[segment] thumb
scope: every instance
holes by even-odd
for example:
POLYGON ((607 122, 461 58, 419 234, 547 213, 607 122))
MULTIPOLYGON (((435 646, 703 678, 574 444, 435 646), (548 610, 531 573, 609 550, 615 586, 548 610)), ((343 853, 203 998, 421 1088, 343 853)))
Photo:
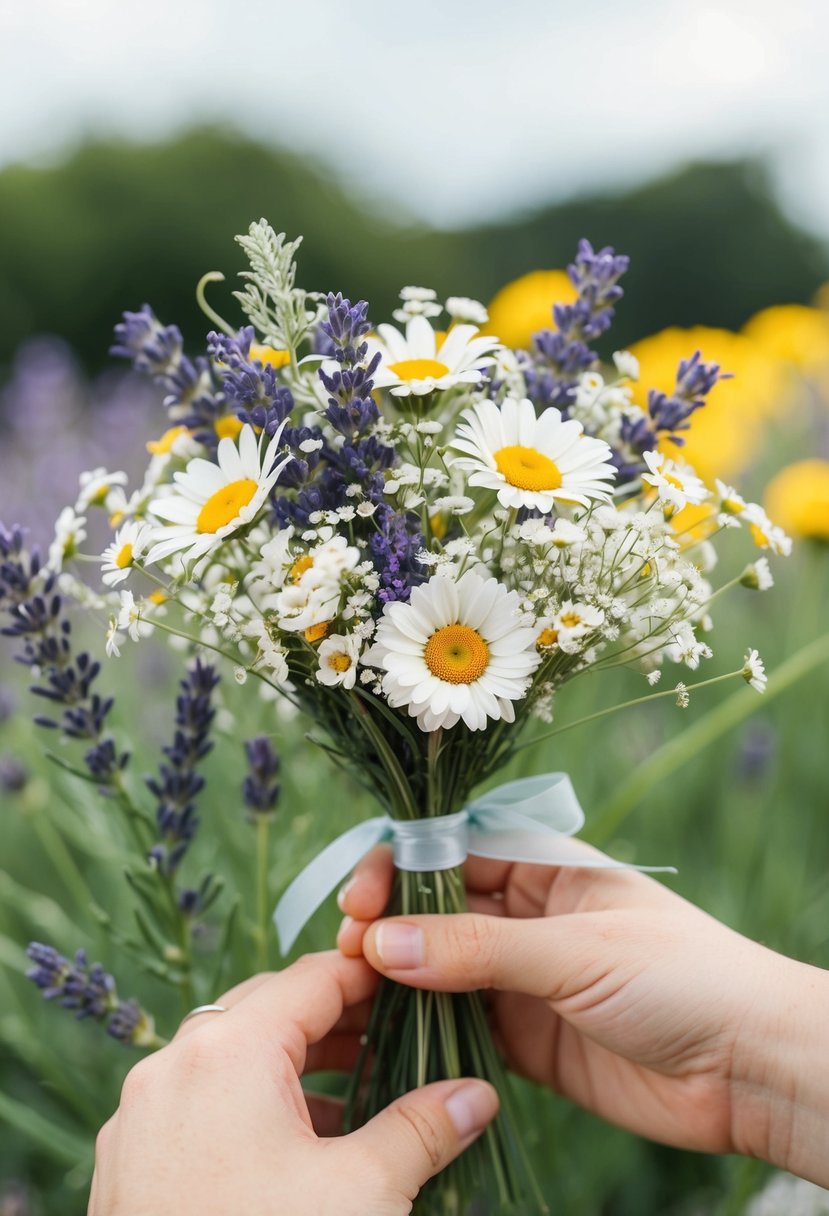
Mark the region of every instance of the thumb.
POLYGON ((343 1146, 359 1148, 361 1154, 376 1162, 387 1184, 395 1192, 413 1199, 422 1186, 464 1151, 483 1131, 497 1113, 499 1104, 496 1092, 490 1084, 475 1078, 428 1084, 401 1097, 342 1142, 343 1146))
POLYGON ((363 955, 375 969, 403 984, 438 991, 469 991, 481 988, 493 988, 557 1000, 590 981, 591 963, 606 967, 613 949, 598 950, 602 937, 609 937, 607 924, 599 935, 591 914, 561 915, 554 918, 522 919, 471 914, 455 914, 386 919, 373 924, 365 933, 363 955))

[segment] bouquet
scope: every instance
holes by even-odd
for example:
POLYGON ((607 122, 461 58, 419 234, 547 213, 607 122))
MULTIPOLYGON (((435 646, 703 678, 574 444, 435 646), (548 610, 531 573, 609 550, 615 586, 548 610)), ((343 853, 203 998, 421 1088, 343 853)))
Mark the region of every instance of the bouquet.
MULTIPOLYGON (((262 220, 237 239, 250 262, 235 296, 248 323, 229 325, 205 299, 208 274, 196 294, 214 324, 205 353, 191 359, 175 326, 161 324, 149 307, 124 315, 113 350, 163 387, 168 426, 146 444, 152 456, 140 487, 102 468, 82 474, 79 500, 61 514, 47 562, 27 552, 20 530, 0 531, 0 599, 42 696, 64 710, 40 723, 85 742, 84 767, 72 769, 121 805, 143 862, 131 875, 143 937, 165 959, 192 1004, 192 934, 221 894, 215 877, 195 891, 178 886, 177 872, 192 837, 218 659, 228 661, 236 680, 310 718, 315 743, 373 794, 380 813, 333 840, 283 894, 275 914, 282 945, 288 951, 310 915, 375 841, 391 841, 398 870, 395 907, 405 913, 461 911, 465 902, 460 866, 467 854, 560 864, 587 864, 567 843, 584 819, 566 775, 548 774, 502 785, 473 799, 527 743, 525 727, 540 722, 531 743, 552 734, 556 692, 580 674, 630 664, 655 686, 667 666, 694 671, 709 657, 716 543, 726 530, 741 528, 760 550, 785 555, 791 544, 760 508, 720 481, 708 487, 682 459, 683 434, 724 372, 697 352, 680 362, 673 393, 650 391, 645 409, 632 401, 637 361, 623 350, 602 363, 594 346, 611 324, 628 259, 582 241, 569 273, 576 298, 553 308, 551 327, 535 335, 531 351, 508 349, 486 329, 487 311, 475 300, 404 287, 390 323, 371 324, 367 303, 304 291, 295 284, 297 248, 262 220), (101 664, 72 650, 66 598, 105 615, 108 657, 158 631, 195 657, 181 686, 175 739, 151 788, 158 805, 154 822, 135 802, 123 777, 129 759, 106 728, 110 702, 92 689, 101 664), (97 561, 102 589, 77 574, 89 513, 104 510, 114 533, 97 561)), ((502 1114, 485 1136, 419 1200, 424 1211, 462 1213, 480 1196, 496 1211, 545 1210, 528 1166, 481 995, 415 992, 386 982, 380 989, 348 1095, 348 1118, 360 1123, 403 1091, 435 1079, 475 1074, 493 1081, 502 1095, 502 1114)), ((161 1043, 149 1013, 120 997, 104 971, 39 944, 30 948, 35 983, 81 1015, 108 1019, 111 1033, 140 1047, 161 1043)), ((265 814, 275 798, 276 760, 267 738, 250 743, 249 804, 265 814)), ((731 674, 763 692, 766 679, 761 658, 751 649, 731 674)), ((762 591, 772 582, 765 554, 731 581, 762 591)), ((673 679, 639 700, 667 697, 687 706, 690 685, 673 679)), ((259 870, 260 903, 268 898, 266 871, 259 870)))

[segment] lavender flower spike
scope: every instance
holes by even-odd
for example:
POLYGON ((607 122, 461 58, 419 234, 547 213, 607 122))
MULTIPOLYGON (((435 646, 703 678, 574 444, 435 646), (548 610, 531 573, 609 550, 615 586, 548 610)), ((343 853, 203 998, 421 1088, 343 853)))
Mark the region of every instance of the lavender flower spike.
POLYGON ((257 737, 245 743, 245 748, 248 764, 248 772, 243 783, 243 800, 249 811, 248 817, 251 822, 262 816, 273 816, 280 794, 280 785, 275 779, 280 771, 280 758, 271 745, 267 737, 257 737))
POLYGON ((89 965, 84 949, 78 950, 72 963, 50 946, 34 942, 27 947, 27 955, 34 965, 26 974, 42 992, 45 1000, 55 1000, 61 1007, 73 1011, 78 1020, 91 1018, 101 1023, 106 1022, 107 1034, 126 1045, 141 1047, 156 1047, 162 1044, 156 1033, 152 1017, 134 1000, 122 1001, 118 996, 114 979, 99 962, 89 965))

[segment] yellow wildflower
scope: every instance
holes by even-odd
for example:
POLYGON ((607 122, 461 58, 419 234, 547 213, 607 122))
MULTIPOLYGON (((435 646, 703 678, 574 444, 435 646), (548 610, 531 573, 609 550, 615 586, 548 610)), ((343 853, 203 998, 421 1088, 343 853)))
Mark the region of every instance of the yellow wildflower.
POLYGON ((786 466, 772 479, 767 488, 764 504, 769 515, 787 532, 795 536, 829 541, 829 461, 818 459, 809 459, 786 466))
MULTIPOLYGON (((724 372, 733 372, 733 378, 719 382, 708 396, 706 406, 691 415, 689 431, 683 433, 686 441, 680 456, 693 466, 707 484, 712 485, 715 478, 728 479, 748 466, 759 445, 765 420, 777 410, 786 396, 786 377, 780 361, 771 358, 754 342, 744 335, 721 329, 698 326, 689 329, 669 328, 629 347, 640 363, 640 379, 632 387, 633 400, 646 409, 648 390, 654 388, 670 393, 674 388, 679 361, 689 357, 699 348, 705 361, 718 363, 724 372)), ((669 443, 663 447, 667 454, 676 456, 676 446, 669 443)))
POLYGON ((829 314, 821 309, 797 304, 789 304, 771 307, 763 310, 751 318, 744 327, 743 333, 758 344, 766 354, 794 367, 807 376, 829 371, 829 314))
POLYGON ((565 270, 537 270, 524 275, 502 287, 488 306, 489 320, 480 333, 494 336, 510 348, 530 349, 533 334, 545 328, 555 328, 552 316, 552 306, 557 303, 570 304, 577 298, 577 293, 565 270))

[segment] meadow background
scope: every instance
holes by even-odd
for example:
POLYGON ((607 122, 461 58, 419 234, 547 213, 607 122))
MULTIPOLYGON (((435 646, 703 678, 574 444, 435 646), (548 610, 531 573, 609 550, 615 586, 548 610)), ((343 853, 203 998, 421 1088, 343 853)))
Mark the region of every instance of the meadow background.
MULTIPOLYGON (((360 131, 352 131, 347 174, 311 146, 277 146, 255 126, 223 122, 194 125, 155 139, 106 130, 33 162, 8 141, 0 174, 0 521, 27 525, 33 542, 48 548, 57 511, 75 498, 78 472, 101 465, 137 473, 146 459, 144 441, 165 429, 156 391, 107 356, 120 311, 149 302, 164 323, 177 322, 196 351, 208 326, 195 304, 194 284, 210 268, 232 276, 242 263, 231 238, 261 214, 290 235, 305 234, 299 265, 303 285, 369 299, 372 318, 388 317, 400 287, 411 282, 490 301, 504 285, 531 272, 564 268, 581 236, 632 255, 623 301, 604 353, 633 343, 655 384, 697 346, 737 374, 716 395, 688 448, 702 470, 719 462, 749 498, 758 498, 781 470, 806 459, 829 460, 829 228, 781 186, 780 165, 749 137, 724 149, 689 139, 626 176, 610 170, 562 184, 554 174, 492 192, 492 207, 421 218, 428 185, 410 196, 369 189, 360 175, 360 131), (635 346, 668 327, 707 327, 635 346)), ((771 561, 777 585, 761 596, 740 587, 717 603, 708 674, 735 669, 749 646, 760 650, 772 679, 765 699, 740 685, 703 690, 683 712, 668 699, 567 732, 525 754, 514 772, 568 770, 589 816, 586 835, 619 857, 677 864, 676 889, 737 929, 799 958, 829 967, 829 775, 825 743, 829 730, 826 600, 829 593, 829 494, 799 476, 777 489, 774 505, 798 536, 793 557, 771 561)), ((122 874, 131 854, 114 807, 43 757, 56 740, 31 724, 34 705, 8 639, 0 640, 0 1216, 74 1216, 85 1211, 94 1132, 115 1107, 123 1076, 137 1057, 94 1026, 46 1004, 24 975, 28 940, 49 941, 69 957, 80 946, 115 974, 120 993, 153 1010, 161 1033, 171 1033, 183 1011, 177 992, 137 962, 133 951, 135 897, 122 874)), ((208 871, 223 878, 225 889, 194 940, 203 1000, 256 968, 255 831, 242 812, 243 740, 266 733, 282 753, 281 798, 270 834, 268 880, 271 900, 326 841, 373 808, 306 737, 307 726, 261 701, 224 671, 216 748, 206 763, 201 828, 182 877, 196 884, 208 871), (216 974, 223 925, 236 909, 228 963, 216 974)), ((528 1142, 556 1216, 741 1216, 769 1181, 769 1170, 756 1163, 683 1153, 642 1142, 525 1085, 519 1085, 528 1142)), ((172 733, 175 693, 183 658, 158 635, 105 666, 101 687, 116 696, 115 733, 134 750, 129 779, 135 798, 152 806, 142 781, 172 733)), ((576 680, 557 700, 557 725, 649 690, 637 674, 612 672, 576 680)), ((501 313, 528 339, 549 305, 549 280, 529 280, 501 313)), ((302 937, 303 950, 330 945, 338 918, 332 901, 302 937)), ((499 157, 482 153, 464 166, 484 190, 499 178, 499 157)), ((75 630, 102 657, 105 621, 77 611, 75 630)), ((750 555, 738 536, 725 550, 720 578, 738 573, 750 555)), ((535 143, 548 169, 557 163, 553 137, 535 143)), ((222 313, 234 315, 227 284, 210 297, 222 313)), ((791 1192, 773 1211, 797 1211, 791 1192)), ((280 963, 271 937, 268 962, 280 963)))

